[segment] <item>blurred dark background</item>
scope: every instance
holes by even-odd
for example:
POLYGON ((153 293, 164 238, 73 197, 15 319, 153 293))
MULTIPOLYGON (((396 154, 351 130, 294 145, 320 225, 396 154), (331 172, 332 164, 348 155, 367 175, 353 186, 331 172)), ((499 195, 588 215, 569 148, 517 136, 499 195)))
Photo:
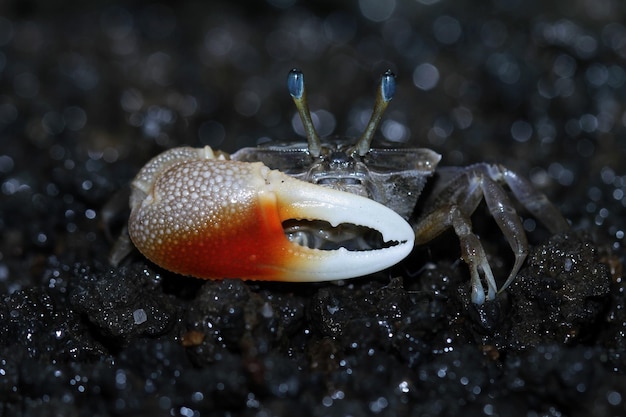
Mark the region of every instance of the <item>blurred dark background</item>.
MULTIPOLYGON (((285 87, 286 72, 296 66, 305 72, 311 105, 323 134, 358 136, 368 118, 377 78, 388 67, 398 75, 398 92, 381 128, 382 136, 401 145, 430 147, 445 155, 442 164, 463 165, 481 161, 497 161, 521 172, 554 196, 569 216, 579 220, 578 210, 589 189, 621 173, 618 167, 624 156, 624 70, 622 65, 626 49, 626 29, 622 23, 626 6, 618 0, 561 2, 517 1, 468 2, 371 0, 309 3, 292 0, 228 2, 78 2, 4 1, 0 8, 0 119, 4 154, 14 160, 11 169, 3 168, 0 173, 10 178, 21 171, 20 153, 45 153, 111 167, 135 157, 134 165, 163 149, 182 144, 209 145, 231 151, 268 139, 283 141, 295 138, 291 122, 295 113, 285 87)), ((585 208, 585 217, 595 218, 600 208, 593 204, 585 208)), ((623 187, 618 184, 615 199, 623 201, 623 187)), ((120 169, 120 184, 133 174, 120 169)))

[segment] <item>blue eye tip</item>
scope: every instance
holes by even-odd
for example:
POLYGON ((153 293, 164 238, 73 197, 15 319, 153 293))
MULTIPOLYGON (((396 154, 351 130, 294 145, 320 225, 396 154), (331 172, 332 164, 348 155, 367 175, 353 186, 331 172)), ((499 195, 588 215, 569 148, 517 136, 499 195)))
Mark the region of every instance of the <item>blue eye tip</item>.
POLYGON ((381 79, 381 90, 383 101, 387 102, 391 100, 395 94, 396 87, 395 76, 391 70, 387 70, 383 75, 381 79))
POLYGON ((304 84, 303 73, 298 69, 294 68, 289 72, 287 81, 288 86, 288 90, 290 94, 293 98, 298 99, 302 98, 304 90, 304 84))

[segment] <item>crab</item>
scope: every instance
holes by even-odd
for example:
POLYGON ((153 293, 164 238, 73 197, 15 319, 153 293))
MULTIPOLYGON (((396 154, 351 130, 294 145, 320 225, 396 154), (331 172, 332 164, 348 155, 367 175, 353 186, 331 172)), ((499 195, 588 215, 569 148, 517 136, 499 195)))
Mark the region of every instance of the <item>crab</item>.
MULTIPOLYGON (((288 74, 288 87, 307 135, 307 144, 272 145, 241 149, 231 155, 209 148, 173 148, 155 157, 143 167, 132 182, 128 234, 135 247, 152 262, 175 273, 209 279, 235 277, 244 279, 312 282, 338 280, 363 276, 391 267, 406 257, 416 246, 426 244, 451 227, 459 238, 462 258, 469 267, 471 282, 471 301, 479 305, 507 288, 515 278, 527 255, 528 245, 523 226, 504 187, 553 234, 566 231, 570 225, 554 205, 527 180, 501 165, 481 163, 465 167, 436 168, 442 156, 432 150, 423 148, 402 149, 372 148, 371 143, 381 118, 395 91, 395 77, 389 70, 381 77, 371 118, 361 138, 353 144, 348 140, 321 140, 315 130, 307 104, 302 71, 294 69, 288 74), (483 199, 514 254, 514 263, 506 281, 499 289, 479 238, 472 230, 470 217, 483 199), (428 196, 420 196, 428 180, 435 181, 428 196), (421 212, 413 213, 420 197, 421 212)), ((129 245, 116 245, 111 258, 115 264, 129 251, 129 245)))

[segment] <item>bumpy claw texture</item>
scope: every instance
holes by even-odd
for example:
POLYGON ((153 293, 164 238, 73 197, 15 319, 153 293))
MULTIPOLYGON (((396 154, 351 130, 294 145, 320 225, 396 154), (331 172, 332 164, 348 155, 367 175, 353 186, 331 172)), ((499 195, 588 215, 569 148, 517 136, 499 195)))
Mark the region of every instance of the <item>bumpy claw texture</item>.
POLYGON ((217 158, 209 146, 201 149, 177 148, 165 152, 151 160, 139 173, 132 184, 131 211, 128 228, 133 243, 146 257, 164 268, 177 273, 203 278, 237 277, 247 279, 294 281, 326 281, 361 276, 381 270, 397 263, 412 251, 414 236, 411 226, 396 213, 382 205, 366 198, 300 181, 262 164, 226 160, 222 154, 217 158), (363 226, 379 231, 387 244, 379 250, 349 251, 344 248, 329 250, 312 249, 287 240, 282 223, 289 219, 322 220, 334 226, 347 223, 363 226))

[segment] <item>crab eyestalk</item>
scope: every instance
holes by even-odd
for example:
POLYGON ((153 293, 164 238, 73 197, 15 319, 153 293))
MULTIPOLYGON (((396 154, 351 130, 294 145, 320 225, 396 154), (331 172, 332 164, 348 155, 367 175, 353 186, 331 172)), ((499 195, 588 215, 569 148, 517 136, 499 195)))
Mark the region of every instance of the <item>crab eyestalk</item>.
POLYGON ((321 141, 315 129, 311 116, 306 97, 306 92, 304 82, 303 73, 295 68, 289 72, 288 79, 288 89, 293 100, 296 106, 304 128, 307 137, 309 153, 314 157, 319 157, 321 150, 321 141))
POLYGON ((371 143, 377 128, 388 105, 395 93, 396 84, 395 83, 395 75, 388 69, 382 76, 379 86, 377 90, 375 106, 367 126, 358 142, 354 145, 353 150, 361 156, 365 155, 369 152, 371 143))

